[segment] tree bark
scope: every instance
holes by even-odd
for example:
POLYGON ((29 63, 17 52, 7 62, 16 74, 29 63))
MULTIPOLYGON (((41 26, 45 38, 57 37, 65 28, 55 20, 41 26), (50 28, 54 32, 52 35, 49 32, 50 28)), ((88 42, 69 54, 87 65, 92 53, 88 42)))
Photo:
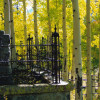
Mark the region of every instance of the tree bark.
MULTIPOLYGON (((11 35, 10 28, 10 11, 9 0, 4 0, 4 28, 5 34, 7 34, 11 35)), ((9 65, 7 69, 9 70, 7 70, 10 75, 11 73, 11 66, 9 62, 9 65)), ((11 56, 11 54, 9 58, 10 60, 11 56)))
MULTIPOLYGON (((50 15, 49 2, 49 0, 47 0, 47 9, 48 21, 48 35, 47 36, 48 44, 51 44, 52 43, 51 38, 52 34, 51 30, 51 26, 50 15)), ((51 53, 50 53, 52 49, 52 48, 48 46, 47 49, 48 53, 48 57, 51 57, 51 53)), ((49 64, 49 66, 50 66, 50 65, 49 64)))
POLYGON ((74 56, 73 54, 74 59, 75 73, 75 100, 82 100, 82 87, 81 89, 82 85, 82 62, 81 57, 82 59, 81 52, 81 44, 80 29, 80 22, 79 11, 78 0, 72 0, 73 10, 73 44, 74 56))
POLYGON ((35 45, 38 45, 39 43, 38 39, 38 35, 37 22, 37 5, 36 7, 37 3, 36 5, 36 0, 33 0, 34 4, 34 28, 35 40, 35 45))
POLYGON ((14 25, 13 17, 12 4, 12 0, 9 0, 10 4, 10 19, 11 27, 10 25, 11 29, 11 46, 12 44, 11 51, 11 60, 15 62, 12 63, 12 68, 16 68, 17 66, 16 61, 15 63, 16 59, 16 51, 15 42, 15 38, 14 25))
POLYGON ((87 0, 86 5, 86 28, 87 32, 86 30, 87 38, 87 68, 86 66, 87 70, 87 95, 86 100, 92 100, 92 90, 91 77, 91 33, 90 20, 90 0, 87 0))
POLYGON ((56 0, 56 17, 57 15, 56 21, 57 31, 59 34, 59 19, 58 21, 59 17, 58 6, 58 0, 56 0))
POLYGON ((9 0, 4 0, 4 28, 5 34, 9 34, 10 36, 10 11, 9 0))
POLYGON ((50 19, 50 15, 49 11, 50 13, 49 6, 49 0, 47 0, 47 8, 48 20, 48 25, 49 31, 48 38, 49 36, 48 40, 49 38, 48 42, 51 43, 51 34, 52 36, 51 29, 51 24, 50 19))
MULTIPOLYGON (((74 81, 75 79, 75 67, 74 62, 75 56, 74 58, 75 53, 74 50, 75 52, 74 48, 73 46, 73 49, 72 54, 73 52, 72 56, 73 54, 72 59, 72 63, 71 76, 71 80, 73 84, 76 82, 74 81)), ((74 42, 73 41, 73 43, 74 43, 74 42)))
POLYGON ((92 88, 93 98, 93 100, 95 100, 95 70, 94 68, 93 74, 91 78, 92 84, 91 83, 92 88))
POLYGON ((98 23, 99 27, 99 72, 98 79, 99 77, 98 86, 98 100, 100 100, 100 1, 99 4, 99 25, 98 23))
POLYGON ((67 59, 67 39, 66 26, 66 0, 63 0, 63 50, 64 54, 63 63, 63 77, 64 81, 68 81, 68 72, 67 59))
MULTIPOLYGON (((24 13, 24 37, 25 45, 27 45, 27 33, 26 20, 26 0, 23 0, 23 5, 24 11, 23 15, 24 13)), ((27 48, 25 48, 26 50, 25 51, 27 52, 27 48)))

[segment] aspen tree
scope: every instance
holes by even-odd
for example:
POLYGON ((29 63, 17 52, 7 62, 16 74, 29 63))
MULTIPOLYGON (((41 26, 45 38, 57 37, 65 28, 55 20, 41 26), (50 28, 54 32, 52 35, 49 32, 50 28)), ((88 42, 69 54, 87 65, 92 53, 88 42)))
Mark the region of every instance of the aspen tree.
MULTIPOLYGON (((48 21, 48 32, 49 30, 47 40, 48 40, 48 44, 51 44, 51 35, 52 37, 51 26, 50 15, 49 4, 49 0, 47 0, 47 9, 48 21)), ((51 49, 51 47, 46 48, 48 49, 48 57, 52 56, 50 55, 51 49)))
POLYGON ((49 31, 48 38, 49 39, 48 42, 51 43, 51 34, 52 36, 51 28, 50 15, 49 4, 49 0, 47 0, 47 8, 48 20, 48 27, 49 31))
POLYGON ((91 78, 92 84, 91 83, 92 88, 93 98, 93 100, 95 99, 95 93, 94 95, 95 91, 95 68, 93 71, 93 74, 91 78))
POLYGON ((12 0, 9 0, 10 4, 10 17, 11 27, 10 25, 11 31, 11 45, 13 45, 11 48, 11 60, 15 62, 12 63, 12 68, 16 68, 17 66, 16 61, 15 63, 16 59, 16 52, 15 41, 15 37, 14 26, 13 15, 12 4, 12 0))
MULTIPOLYGON (((25 43, 26 46, 27 44, 27 33, 26 20, 26 0, 23 0, 23 4, 24 12, 24 35, 25 39, 24 37, 25 43)), ((25 48, 26 50, 27 52, 27 48, 25 48)))
POLYGON ((4 28, 5 34, 9 34, 10 36, 10 11, 9 0, 4 0, 4 28))
MULTIPOLYGON (((58 0, 56 0, 56 16, 59 17, 58 6, 58 0)), ((58 17, 56 23, 57 27, 57 31, 59 34, 59 22, 58 17)))
POLYGON ((99 25, 98 23, 99 27, 99 76, 98 74, 99 79, 98 84, 98 100, 100 100, 100 1, 99 4, 99 25))
POLYGON ((66 27, 66 0, 63 0, 63 49, 64 53, 63 64, 63 77, 66 82, 68 79, 68 72, 67 59, 67 40, 66 27))
MULTIPOLYGON (((11 35, 10 28, 10 11, 9 0, 4 0, 4 28, 5 34, 7 34, 11 35)), ((8 73, 11 73, 11 65, 9 63, 8 73)), ((11 56, 10 55, 10 57, 11 57, 11 56)))
POLYGON ((35 45, 38 45, 39 41, 38 40, 38 35, 37 22, 37 7, 36 0, 33 0, 34 4, 34 28, 35 40, 35 45))
POLYGON ((86 100, 92 100, 92 89, 91 76, 91 33, 90 20, 90 0, 87 0, 86 5, 86 28, 87 32, 86 30, 87 38, 87 68, 86 66, 87 72, 87 95, 86 100))
POLYGON ((75 75, 75 69, 74 60, 75 56, 74 58, 75 52, 74 53, 74 48, 73 46, 73 51, 71 52, 73 52, 72 56, 73 54, 72 59, 72 65, 71 76, 71 80, 74 85, 75 75))
POLYGON ((80 29, 80 22, 79 11, 78 0, 72 0, 73 10, 73 44, 74 56, 73 54, 74 59, 75 71, 75 100, 82 100, 82 87, 81 89, 82 85, 82 63, 81 56, 82 58, 81 53, 81 44, 80 29))

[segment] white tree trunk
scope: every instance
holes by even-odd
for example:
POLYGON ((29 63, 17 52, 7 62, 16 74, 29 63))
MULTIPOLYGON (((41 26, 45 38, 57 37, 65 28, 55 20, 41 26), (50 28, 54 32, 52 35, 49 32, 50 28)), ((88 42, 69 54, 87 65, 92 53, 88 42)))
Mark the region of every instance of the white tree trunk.
MULTIPOLYGON (((49 4, 49 0, 47 0, 47 9, 48 21, 48 35, 47 36, 48 44, 51 44, 52 41, 51 40, 52 33, 51 30, 51 26, 50 15, 49 4)), ((48 46, 47 49, 48 53, 48 57, 52 56, 51 55, 51 53, 50 53, 52 49, 52 48, 48 46)))
POLYGON ((90 0, 87 0, 86 5, 86 28, 87 32, 86 30, 87 38, 87 68, 86 66, 87 70, 87 95, 86 99, 88 100, 92 100, 92 90, 91 77, 91 33, 90 20, 90 0))
POLYGON ((36 7, 37 3, 36 5, 36 0, 33 0, 34 4, 34 29, 35 39, 35 43, 37 46, 39 42, 38 39, 38 35, 37 22, 37 5, 36 7))
POLYGON ((64 81, 68 81, 68 72, 67 59, 67 40, 66 27, 66 0, 63 0, 63 49, 64 53, 63 64, 63 75, 64 81))
POLYGON ((96 79, 95 75, 95 71, 94 69, 93 74, 91 78, 92 84, 91 83, 92 88, 93 98, 93 100, 95 100, 95 77, 96 79))
MULTIPOLYGON (((23 11, 24 19, 24 37, 25 45, 27 45, 27 32, 26 19, 26 0, 23 0, 23 5, 24 13, 23 11)), ((25 54, 27 54, 27 46, 25 46, 25 54)), ((27 58, 28 57, 25 57, 25 61, 27 58)), ((26 64, 26 63, 25 62, 25 64, 26 64)))
POLYGON ((11 45, 13 45, 11 48, 11 60, 15 62, 12 63, 12 68, 16 68, 17 66, 16 61, 15 63, 16 59, 16 52, 15 41, 15 37, 14 26, 13 15, 12 4, 12 0, 9 0, 10 4, 10 15, 11 29, 11 45))
MULTIPOLYGON (((50 15, 49 2, 49 0, 47 0, 47 9, 48 21, 48 31, 49 29, 48 34, 48 39, 47 37, 48 41, 48 44, 51 44, 52 41, 51 40, 52 33, 51 30, 51 26, 50 15)), ((50 55, 51 49, 51 48, 52 47, 48 47, 48 57, 52 56, 50 55)))
POLYGON ((99 32, 98 30, 99 34, 99 72, 98 79, 99 77, 98 86, 98 100, 100 100, 100 1, 99 3, 99 25, 98 23, 99 27, 99 32))
POLYGON ((59 19, 58 21, 59 17, 58 6, 58 0, 56 0, 56 14, 57 18, 56 21, 57 31, 59 34, 59 19))
POLYGON ((47 0, 47 10, 48 18, 48 22, 49 34, 48 33, 49 40, 48 40, 50 44, 51 42, 51 34, 52 36, 51 29, 51 24, 50 19, 50 15, 49 11, 50 13, 49 8, 49 0, 47 0))
POLYGON ((81 52, 81 44, 80 29, 80 22, 79 11, 78 0, 72 0, 73 8, 73 44, 74 56, 73 54, 74 59, 75 71, 75 100, 82 100, 82 87, 81 89, 82 85, 82 62, 81 57, 82 59, 81 52))
POLYGON ((75 83, 74 79, 75 81, 75 67, 74 62, 75 56, 74 58, 75 53, 74 46, 73 48, 73 52, 72 56, 73 54, 72 59, 72 63, 71 76, 71 80, 73 84, 75 83))
POLYGON ((9 34, 10 36, 10 11, 9 0, 4 0, 4 28, 5 34, 9 34))
MULTIPOLYGON (((11 35, 10 26, 10 11, 9 0, 4 0, 4 28, 5 34, 7 34, 11 35)), ((11 66, 9 62, 9 64, 8 72, 10 75, 11 71, 11 66)), ((9 58, 10 60, 11 58, 11 54, 9 58)))
MULTIPOLYGON (((24 11, 23 15, 24 13, 24 37, 25 45, 27 45, 27 33, 26 20, 26 0, 23 0, 23 5, 24 11)), ((27 48, 25 48, 26 50, 24 51, 27 51, 27 48)))

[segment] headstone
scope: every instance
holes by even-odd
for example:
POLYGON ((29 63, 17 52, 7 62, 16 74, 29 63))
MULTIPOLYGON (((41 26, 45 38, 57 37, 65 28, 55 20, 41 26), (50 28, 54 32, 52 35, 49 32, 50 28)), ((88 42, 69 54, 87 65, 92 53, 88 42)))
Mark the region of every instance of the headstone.
POLYGON ((11 83, 10 82, 10 67, 9 63, 10 51, 10 46, 9 48, 10 40, 10 36, 6 34, 5 36, 4 31, 0 31, 0 85, 3 85, 11 83))

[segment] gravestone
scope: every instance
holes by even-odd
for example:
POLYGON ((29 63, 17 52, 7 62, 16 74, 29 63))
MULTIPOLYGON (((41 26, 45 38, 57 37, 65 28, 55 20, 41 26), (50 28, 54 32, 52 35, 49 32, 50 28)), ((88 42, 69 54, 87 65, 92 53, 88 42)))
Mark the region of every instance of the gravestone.
POLYGON ((10 36, 6 34, 4 34, 4 31, 0 31, 0 85, 3 85, 10 84, 10 79, 11 81, 10 74, 11 73, 10 70, 11 72, 10 67, 9 59, 10 55, 10 46, 9 48, 10 40, 10 36))

